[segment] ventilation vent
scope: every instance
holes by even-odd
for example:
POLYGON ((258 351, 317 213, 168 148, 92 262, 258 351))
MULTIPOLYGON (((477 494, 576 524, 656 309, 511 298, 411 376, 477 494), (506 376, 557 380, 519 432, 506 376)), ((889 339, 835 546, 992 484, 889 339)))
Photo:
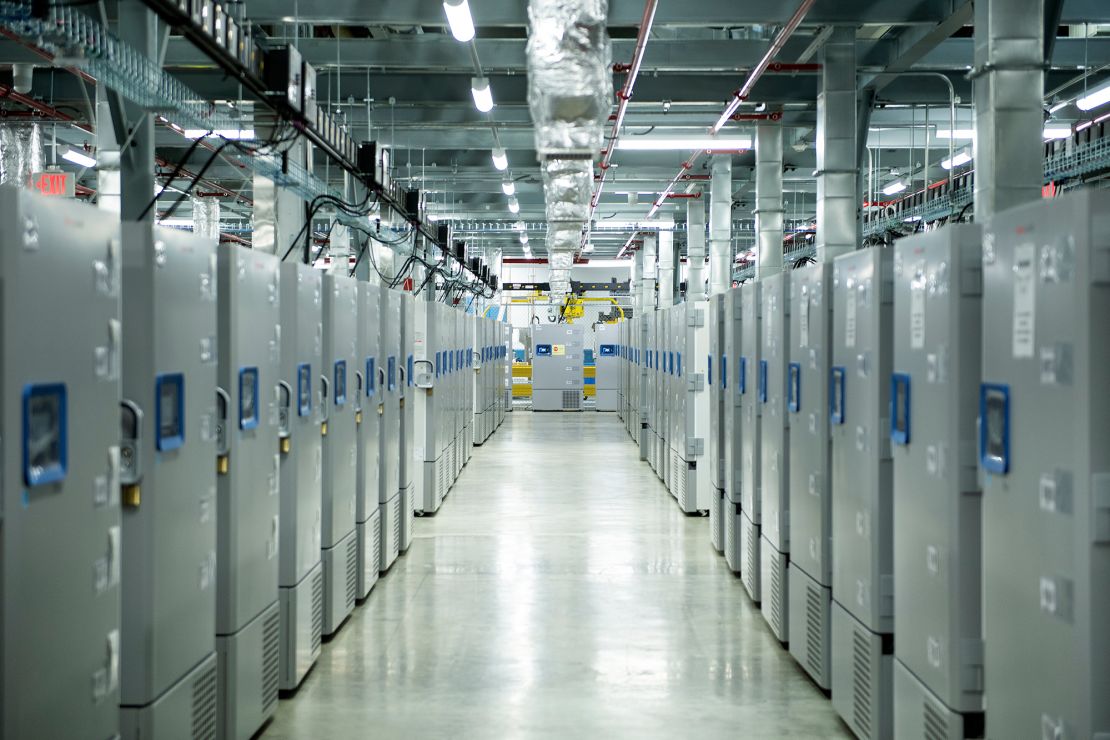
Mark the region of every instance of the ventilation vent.
POLYGON ((581 406, 581 395, 579 391, 575 390, 564 390, 562 393, 562 410, 580 410, 581 406))
POLYGON ((392 524, 393 528, 393 539, 392 548, 397 548, 400 542, 402 523, 402 502, 403 496, 399 494, 395 499, 393 520, 392 524))
POLYGON ((324 622, 324 579, 321 567, 313 578, 312 591, 312 655, 318 655, 321 648, 322 634, 324 622))
POLYGON ((785 633, 782 611, 783 603, 783 582, 784 569, 778 559, 773 557, 770 566, 771 581, 769 585, 770 591, 770 611, 774 629, 780 637, 785 633))
POLYGON ((950 737, 948 721, 935 707, 931 702, 925 701, 923 705, 924 723, 924 736, 925 740, 946 740, 950 737))
MULTIPOLYGON (((754 527, 749 527, 748 532, 746 550, 744 554, 743 579, 753 601, 760 602, 759 538, 754 527)), ((745 523, 743 526, 748 527, 745 523)))
POLYGON ((358 562, 358 546, 357 537, 350 537, 347 548, 347 573, 346 604, 348 609, 353 609, 356 600, 357 594, 358 562))
POLYGON ((721 515, 717 512, 721 511, 722 505, 718 495, 714 492, 715 501, 711 510, 711 536, 713 544, 717 549, 721 549, 722 539, 722 534, 721 515))
POLYGON ((215 740, 216 736, 217 690, 217 667, 214 662, 212 667, 197 677, 192 684, 192 732, 191 736, 193 740, 215 740))
POLYGON ((372 562, 373 568, 367 572, 371 574, 369 579, 372 584, 375 581, 380 570, 381 562, 381 523, 380 518, 375 522, 373 528, 373 545, 369 557, 372 562))
POLYGON ((853 720, 856 730, 863 736, 868 736, 872 717, 871 690, 872 679, 871 666, 871 649, 866 636, 862 635, 859 630, 853 630, 853 720))
POLYGON ((818 676, 823 675, 824 669, 824 654, 822 612, 823 596, 820 588, 807 583, 806 590, 806 661, 813 675, 818 676))
POLYGON ((272 613, 267 617, 263 626, 262 695, 263 713, 269 713, 275 706, 278 699, 278 690, 280 659, 279 653, 280 641, 280 610, 274 609, 272 613))

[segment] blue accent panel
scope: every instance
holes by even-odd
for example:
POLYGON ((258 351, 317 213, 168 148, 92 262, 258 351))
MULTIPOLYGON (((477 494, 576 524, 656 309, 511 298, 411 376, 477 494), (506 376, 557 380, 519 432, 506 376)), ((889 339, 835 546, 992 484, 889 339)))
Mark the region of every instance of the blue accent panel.
POLYGON ((790 412, 797 413, 800 409, 800 382, 801 376, 800 372, 801 368, 799 362, 790 362, 788 369, 788 408, 790 412))
POLYGON ((239 372, 239 427, 243 430, 255 429, 260 423, 259 399, 259 373, 257 367, 242 367, 239 372))
POLYGON ((727 370, 727 355, 721 355, 720 364, 720 373, 722 389, 727 391, 727 379, 728 375, 727 370))
POLYGON ((368 357, 366 360, 366 372, 367 382, 366 384, 368 397, 375 395, 376 391, 376 358, 372 357, 368 357))
POLYGON ((1010 388, 1007 384, 983 383, 980 389, 980 441, 980 463, 983 469, 991 473, 1002 475, 1009 473, 1011 449, 1011 419, 1010 388))
POLYGON ((411 387, 413 383, 414 357, 411 353, 407 358, 406 363, 406 386, 411 387))
POLYGON ((747 390, 746 378, 747 362, 747 358, 742 355, 738 368, 738 390, 740 395, 745 395, 747 390))
MULTIPOLYGON (((299 417, 304 417, 310 414, 312 406, 312 375, 310 363, 300 363, 297 367, 297 412, 299 417)), ((367 361, 372 364, 372 359, 367 361)), ((368 364, 368 369, 373 365, 368 364)))
POLYGON ((22 447, 24 483, 29 487, 58 482, 67 476, 68 452, 67 390, 64 383, 25 384, 22 395, 22 447), (46 445, 47 435, 52 437, 46 445))
POLYGON ((766 403, 768 395, 768 360, 760 360, 758 378, 758 398, 761 403, 766 403))
POLYGON ((829 388, 829 411, 831 423, 839 425, 845 423, 845 383, 846 371, 843 366, 835 366, 830 369, 829 388))
POLYGON ((713 369, 713 358, 711 354, 707 356, 707 382, 708 386, 712 387, 713 369))
POLYGON ((157 451, 168 451, 180 448, 184 444, 185 434, 185 405, 184 398, 185 392, 184 377, 182 373, 158 374, 155 381, 155 443, 157 451))
POLYGON ((387 389, 390 393, 396 390, 396 376, 397 372, 396 361, 396 356, 388 356, 387 361, 387 371, 386 373, 387 389))
POLYGON ((677 362, 675 374, 679 377, 682 377, 682 353, 676 353, 676 358, 677 362))
POLYGON ((890 422, 891 425, 890 434, 893 443, 906 446, 910 441, 911 378, 908 374, 900 373, 893 373, 891 377, 890 422))

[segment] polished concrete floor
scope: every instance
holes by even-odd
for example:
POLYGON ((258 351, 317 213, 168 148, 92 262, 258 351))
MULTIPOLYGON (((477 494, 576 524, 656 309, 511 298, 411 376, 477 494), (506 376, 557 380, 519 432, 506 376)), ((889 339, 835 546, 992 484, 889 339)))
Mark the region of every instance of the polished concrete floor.
POLYGON ((580 738, 839 738, 847 735, 829 703, 769 632, 741 586, 709 544, 708 519, 684 516, 636 450, 614 413, 538 414, 517 410, 474 455, 437 515, 417 520, 415 542, 331 642, 294 698, 284 700, 263 738, 580 738))

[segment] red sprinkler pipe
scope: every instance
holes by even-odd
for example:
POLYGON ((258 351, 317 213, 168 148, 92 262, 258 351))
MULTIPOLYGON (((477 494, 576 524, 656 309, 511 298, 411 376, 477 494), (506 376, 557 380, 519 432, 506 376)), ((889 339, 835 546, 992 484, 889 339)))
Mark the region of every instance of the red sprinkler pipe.
MULTIPOLYGON (((795 12, 773 40, 770 47, 736 93, 715 125, 709 129, 714 136, 735 113, 740 104, 749 94, 776 55, 780 52, 813 5, 816 0, 803 0, 795 12)), ((680 180, 686 175, 686 171, 692 169, 707 152, 702 150, 696 152, 684 163, 678 173, 671 180, 653 204, 647 217, 653 217, 680 180)))
POLYGON ((639 29, 632 62, 628 67, 628 75, 622 88, 617 94, 619 100, 617 112, 613 120, 612 130, 600 164, 601 174, 591 203, 590 214, 591 218, 598 204, 612 157, 620 132, 641 66, 658 4, 658 0, 647 0, 639 29))

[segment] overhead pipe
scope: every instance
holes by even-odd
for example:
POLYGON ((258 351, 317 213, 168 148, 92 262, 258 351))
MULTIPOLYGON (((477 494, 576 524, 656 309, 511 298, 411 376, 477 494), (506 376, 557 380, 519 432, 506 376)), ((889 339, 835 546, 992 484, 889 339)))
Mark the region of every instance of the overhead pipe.
MULTIPOLYGON (((746 99, 773 59, 785 45, 813 5, 816 0, 803 0, 784 27, 779 31, 765 55, 751 72, 714 126, 710 128, 710 133, 715 135, 735 113, 741 102, 746 99)), ((648 216, 649 218, 654 215, 688 170, 692 169, 708 151, 700 149, 689 158, 653 204, 648 216)))
POLYGON ((795 12, 776 36, 771 45, 739 90, 735 92, 733 98, 714 126, 710 130, 712 134, 718 133, 736 111, 741 103, 748 98, 756 83, 795 31, 813 5, 816 0, 803 0, 795 12))
POLYGON ((622 88, 617 94, 619 99, 617 112, 613 119, 613 127, 600 163, 600 178, 590 205, 590 218, 597 207, 620 132, 641 66, 658 4, 658 0, 647 0, 642 17, 632 60, 627 69, 628 75, 622 88))

